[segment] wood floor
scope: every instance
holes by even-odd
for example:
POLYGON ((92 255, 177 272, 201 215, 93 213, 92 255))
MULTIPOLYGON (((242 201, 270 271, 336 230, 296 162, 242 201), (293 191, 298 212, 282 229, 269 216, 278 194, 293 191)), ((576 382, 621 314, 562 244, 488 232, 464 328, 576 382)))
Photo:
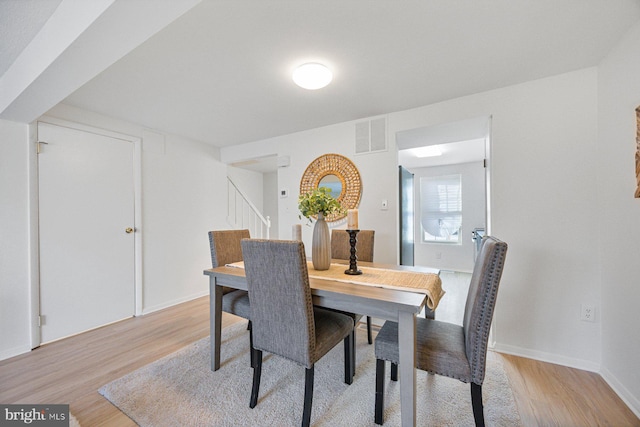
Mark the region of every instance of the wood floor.
MULTIPOLYGON (((208 296, 157 312, 124 321, 43 346, 29 353, 0 362, 0 402, 5 404, 18 403, 43 404, 68 403, 72 412, 83 426, 136 426, 133 422, 96 392, 101 386, 208 335, 209 309, 208 296)), ((615 394, 599 375, 566 367, 491 352, 489 356, 501 358, 505 366, 524 426, 640 426, 640 421, 615 394)), ((224 314, 223 326, 234 323, 238 318, 224 314)))

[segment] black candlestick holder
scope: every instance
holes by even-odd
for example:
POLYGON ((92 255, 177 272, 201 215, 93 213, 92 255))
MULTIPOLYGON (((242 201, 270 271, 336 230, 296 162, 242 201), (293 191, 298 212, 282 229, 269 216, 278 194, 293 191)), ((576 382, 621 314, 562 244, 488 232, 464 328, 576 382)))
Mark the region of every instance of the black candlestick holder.
POLYGON ((353 275, 359 275, 363 273, 357 267, 356 245, 357 241, 356 236, 360 229, 351 230, 347 229, 346 231, 350 236, 350 247, 351 245, 350 254, 350 260, 349 269, 345 270, 344 274, 353 275))

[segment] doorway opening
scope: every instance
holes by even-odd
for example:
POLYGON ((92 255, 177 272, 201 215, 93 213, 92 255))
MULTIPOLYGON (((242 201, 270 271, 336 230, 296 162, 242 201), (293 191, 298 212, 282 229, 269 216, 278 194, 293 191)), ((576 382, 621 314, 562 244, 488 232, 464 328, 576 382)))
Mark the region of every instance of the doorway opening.
POLYGON ((490 116, 406 130, 396 133, 399 167, 401 171, 399 213, 401 227, 399 231, 400 262, 407 265, 412 258, 413 265, 440 268, 444 288, 448 293, 448 297, 438 309, 438 318, 455 323, 461 323, 467 291, 477 252, 477 236, 486 234, 490 223, 489 168, 490 116))

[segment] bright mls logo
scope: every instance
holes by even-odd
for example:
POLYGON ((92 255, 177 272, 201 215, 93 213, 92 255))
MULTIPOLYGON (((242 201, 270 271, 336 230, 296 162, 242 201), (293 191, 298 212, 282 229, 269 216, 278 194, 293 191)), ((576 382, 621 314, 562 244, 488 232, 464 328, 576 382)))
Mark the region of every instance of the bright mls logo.
POLYGON ((69 427, 69 405, 4 405, 0 404, 0 427, 19 426, 56 427, 69 427))

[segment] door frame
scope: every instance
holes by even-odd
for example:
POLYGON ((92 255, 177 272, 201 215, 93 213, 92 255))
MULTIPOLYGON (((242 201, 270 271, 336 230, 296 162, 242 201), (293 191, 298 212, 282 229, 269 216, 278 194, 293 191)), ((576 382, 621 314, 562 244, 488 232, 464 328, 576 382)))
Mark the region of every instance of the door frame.
POLYGON ((29 125, 29 148, 28 152, 29 170, 29 229, 30 265, 29 269, 30 281, 30 340, 32 349, 38 347, 41 343, 40 308, 39 224, 38 154, 38 123, 44 123, 118 139, 131 142, 133 146, 134 226, 134 316, 142 315, 143 308, 142 301, 143 294, 142 243, 142 139, 137 137, 51 117, 43 116, 29 125))

